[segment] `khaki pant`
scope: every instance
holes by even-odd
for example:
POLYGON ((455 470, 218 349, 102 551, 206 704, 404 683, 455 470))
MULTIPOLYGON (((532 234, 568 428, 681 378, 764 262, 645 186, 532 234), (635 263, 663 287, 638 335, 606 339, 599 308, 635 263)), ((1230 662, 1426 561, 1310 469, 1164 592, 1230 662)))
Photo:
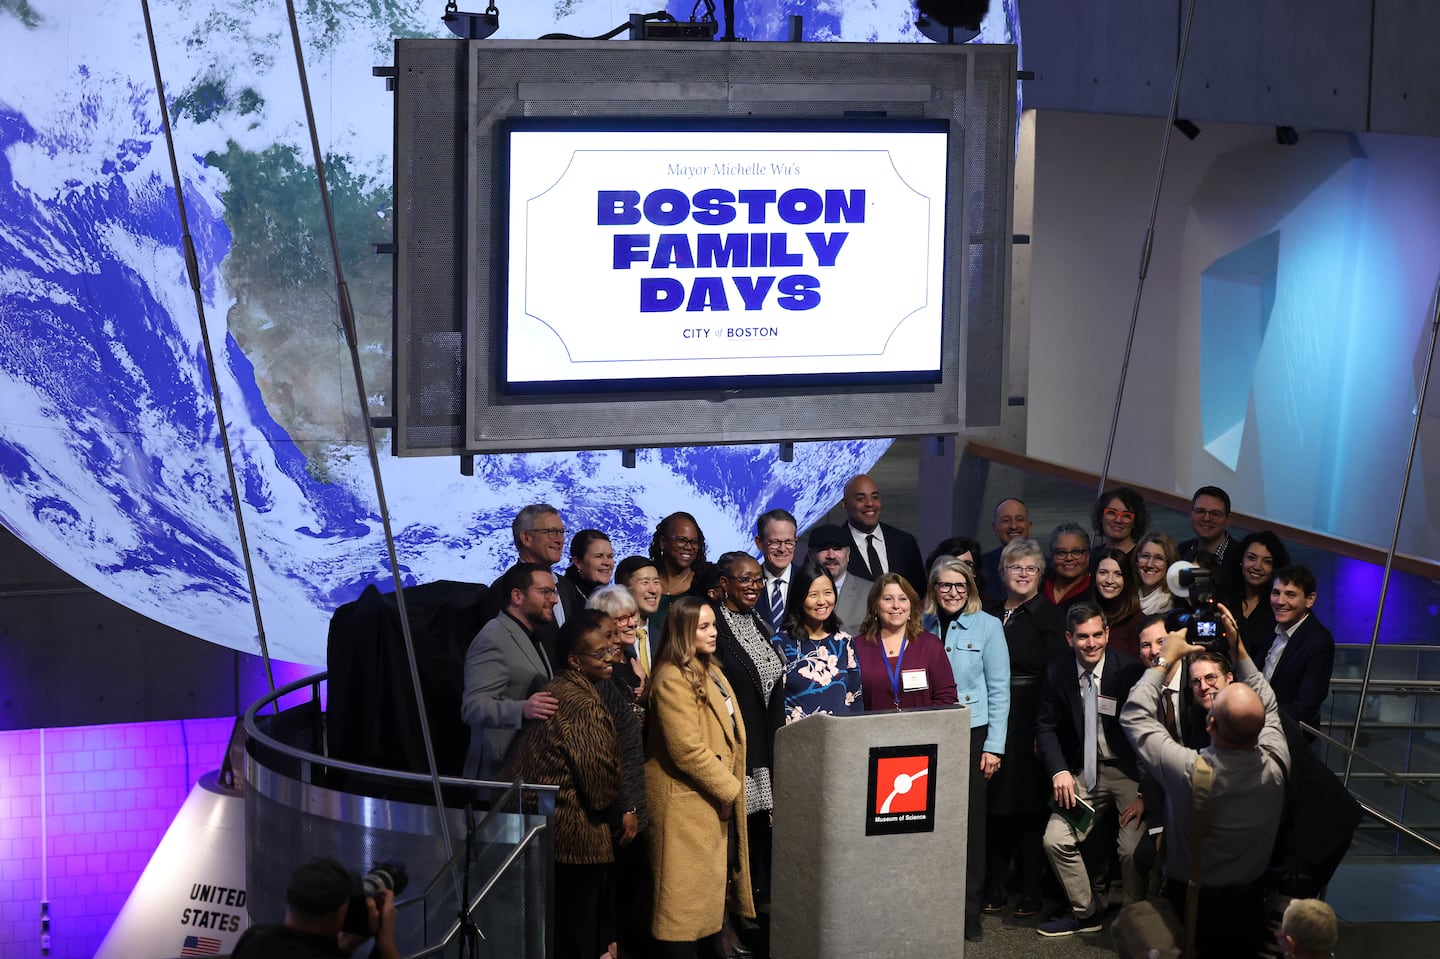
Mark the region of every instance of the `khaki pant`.
MULTIPOLYGON (((1089 830, 1081 834, 1057 814, 1050 814, 1043 839, 1044 850, 1067 895, 1072 910, 1079 916, 1089 915, 1094 909, 1091 881, 1078 846, 1104 817, 1115 816, 1137 798, 1139 783, 1130 779, 1116 766, 1102 763, 1099 767, 1095 790, 1086 790, 1076 775, 1075 794, 1095 806, 1096 814, 1089 830)), ((1117 852, 1120 857, 1125 904, 1143 899, 1146 891, 1139 877, 1133 861, 1134 852, 1140 839, 1143 826, 1139 819, 1118 830, 1117 852)))

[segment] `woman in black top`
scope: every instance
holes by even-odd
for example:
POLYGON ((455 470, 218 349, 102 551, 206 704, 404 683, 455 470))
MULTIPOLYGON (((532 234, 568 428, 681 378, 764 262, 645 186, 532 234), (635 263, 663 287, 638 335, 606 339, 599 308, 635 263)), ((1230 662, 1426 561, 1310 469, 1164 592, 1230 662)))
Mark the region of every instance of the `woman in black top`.
POLYGON ((717 605, 717 652, 724 675, 733 690, 746 734, 746 802, 750 871, 756 906, 764 915, 763 905, 769 901, 772 797, 771 786, 771 764, 775 732, 784 722, 783 662, 773 646, 767 626, 755 608, 764 584, 760 565, 750 554, 736 551, 723 554, 716 563, 721 599, 717 605))
POLYGON ((1050 664, 1068 653, 1061 613, 1038 593, 1045 569, 1044 554, 1035 539, 1013 540, 1000 554, 1000 573, 1006 596, 985 609, 1002 620, 1010 658, 1011 694, 1004 763, 989 782, 988 808, 989 840, 984 912, 1000 913, 1006 901, 1005 883, 1011 861, 1018 849, 1020 861, 1020 897, 1013 913, 1020 919, 1037 914, 1043 901, 1041 883, 1046 867, 1042 841, 1048 813, 1046 802, 1050 785, 1036 753, 1034 729, 1039 710, 1041 681, 1050 664))
POLYGON ((1275 622, 1270 603, 1270 595, 1275 572, 1290 565, 1288 551, 1278 537, 1267 529, 1247 535, 1240 544, 1241 566, 1241 594, 1238 605, 1231 608, 1235 611, 1242 637, 1248 649, 1267 647, 1275 628, 1275 622))

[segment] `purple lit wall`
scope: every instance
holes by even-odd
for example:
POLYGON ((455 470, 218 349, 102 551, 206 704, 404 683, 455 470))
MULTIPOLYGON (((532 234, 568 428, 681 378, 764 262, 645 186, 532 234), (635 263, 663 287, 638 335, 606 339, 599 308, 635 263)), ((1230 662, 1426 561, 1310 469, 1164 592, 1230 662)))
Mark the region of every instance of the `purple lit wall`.
POLYGON ((40 957, 40 901, 48 891, 52 936, 51 956, 60 959, 89 959, 94 953, 195 781, 204 773, 220 766, 234 719, 207 719, 39 730, 0 731, 0 959, 40 957))

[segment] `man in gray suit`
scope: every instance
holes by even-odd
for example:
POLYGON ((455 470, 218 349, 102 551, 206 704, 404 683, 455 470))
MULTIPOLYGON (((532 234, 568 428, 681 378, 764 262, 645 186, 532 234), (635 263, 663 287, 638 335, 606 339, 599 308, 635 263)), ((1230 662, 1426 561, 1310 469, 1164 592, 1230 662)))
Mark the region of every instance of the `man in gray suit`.
POLYGON ((844 630, 852 634, 858 633, 867 612, 866 605, 872 581, 856 573, 847 572, 852 542, 846 530, 834 525, 818 525, 810 531, 807 542, 809 556, 829 572, 835 583, 837 592, 836 613, 844 630))
POLYGON ((497 617, 484 626, 470 645, 466 656, 462 717, 471 727, 471 743, 464 769, 466 777, 494 780, 511 741, 525 720, 547 720, 557 709, 556 699, 543 688, 553 676, 552 666, 536 632, 554 623, 553 609, 558 599, 554 574, 542 564, 519 563, 504 574, 499 585, 508 603, 497 617))

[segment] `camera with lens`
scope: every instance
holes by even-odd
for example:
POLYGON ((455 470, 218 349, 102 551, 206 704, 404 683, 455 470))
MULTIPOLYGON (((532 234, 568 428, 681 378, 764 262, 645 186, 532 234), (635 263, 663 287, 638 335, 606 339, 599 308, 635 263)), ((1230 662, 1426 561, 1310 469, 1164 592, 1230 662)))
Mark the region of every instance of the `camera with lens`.
POLYGON ((1229 655, 1228 644, 1216 605, 1216 596, 1213 575, 1209 568, 1186 561, 1178 561, 1167 570, 1166 584, 1175 596, 1190 599, 1193 609, 1172 609, 1166 616, 1165 624, 1168 631, 1186 629, 1188 643, 1201 647, 1207 651, 1229 655))
POLYGON ((381 890, 391 890, 397 898, 403 892, 408 884, 408 876, 404 862, 392 861, 379 862, 361 880, 362 894, 351 897, 342 931, 368 937, 372 933, 369 924, 369 911, 365 900, 375 900, 381 890))

